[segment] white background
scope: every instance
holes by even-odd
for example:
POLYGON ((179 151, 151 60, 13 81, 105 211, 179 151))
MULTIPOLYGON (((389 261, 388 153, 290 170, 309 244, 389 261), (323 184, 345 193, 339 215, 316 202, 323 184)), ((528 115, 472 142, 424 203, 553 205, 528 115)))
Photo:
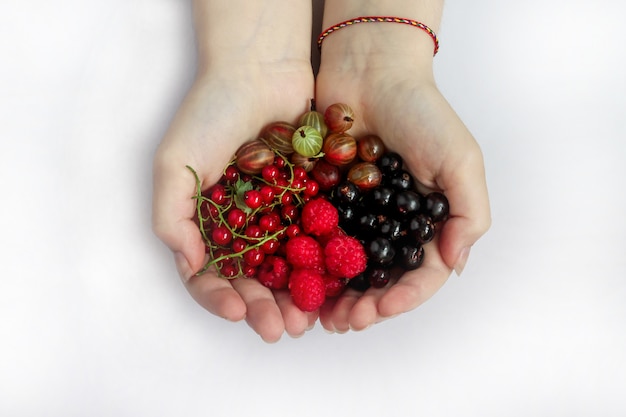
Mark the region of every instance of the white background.
POLYGON ((189 0, 4 1, 0 9, 0 415, 5 416, 482 416, 622 416, 626 414, 626 253, 626 168, 626 57, 623 1, 448 1, 445 10, 435 71, 440 88, 480 142, 485 155, 493 212, 493 228, 474 248, 463 278, 452 277, 439 293, 419 309, 360 333, 328 335, 318 326, 303 337, 267 345, 243 323, 229 323, 210 315, 194 303, 180 283, 170 253, 150 231, 151 165, 153 151, 193 77, 195 59, 189 0))

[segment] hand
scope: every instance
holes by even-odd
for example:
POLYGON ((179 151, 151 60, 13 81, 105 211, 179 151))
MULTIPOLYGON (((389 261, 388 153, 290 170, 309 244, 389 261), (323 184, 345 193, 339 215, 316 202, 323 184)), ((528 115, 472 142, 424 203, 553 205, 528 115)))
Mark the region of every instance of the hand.
POLYGON ((405 273, 397 282, 382 289, 369 289, 364 294, 350 289, 337 299, 323 305, 319 319, 326 330, 339 332, 364 329, 375 323, 415 308, 431 297, 446 281, 454 268, 459 275, 464 268, 470 248, 490 227, 490 211, 481 150, 470 133, 437 89, 432 77, 432 44, 426 44, 426 50, 431 56, 420 63, 393 53, 389 58, 368 52, 366 65, 358 65, 359 60, 345 52, 334 57, 335 48, 323 57, 316 87, 317 108, 322 112, 329 105, 339 101, 348 104, 355 110, 356 122, 349 133, 357 137, 369 133, 377 134, 383 139, 388 149, 398 152, 403 158, 407 168, 417 180, 420 191, 442 190, 450 201, 450 217, 436 239, 425 246, 425 262, 419 269, 405 273))
POLYGON ((265 341, 272 342, 278 340, 285 330, 292 336, 300 335, 317 321, 317 314, 305 314, 293 305, 288 293, 271 291, 256 280, 219 278, 212 270, 202 275, 195 275, 205 264, 205 247, 198 227, 192 219, 195 212, 195 179, 185 165, 191 166, 197 172, 204 190, 219 180, 224 168, 242 143, 256 137, 263 126, 273 121, 282 120, 293 122, 308 109, 313 92, 313 79, 310 62, 297 62, 236 66, 213 69, 197 79, 181 106, 157 151, 154 163, 153 227, 155 232, 173 251, 179 272, 191 296, 202 306, 215 315, 234 321, 245 320, 265 341))

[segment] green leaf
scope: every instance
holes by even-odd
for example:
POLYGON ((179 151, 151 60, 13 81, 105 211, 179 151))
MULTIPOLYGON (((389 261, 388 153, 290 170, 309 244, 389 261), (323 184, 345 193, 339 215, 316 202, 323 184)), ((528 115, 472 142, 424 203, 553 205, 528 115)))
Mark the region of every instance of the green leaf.
POLYGON ((253 189, 252 183, 248 181, 243 181, 240 177, 234 185, 234 189, 235 191, 234 196, 234 200, 237 207, 242 210, 247 214, 251 213, 252 210, 245 202, 244 196, 245 192, 253 189))

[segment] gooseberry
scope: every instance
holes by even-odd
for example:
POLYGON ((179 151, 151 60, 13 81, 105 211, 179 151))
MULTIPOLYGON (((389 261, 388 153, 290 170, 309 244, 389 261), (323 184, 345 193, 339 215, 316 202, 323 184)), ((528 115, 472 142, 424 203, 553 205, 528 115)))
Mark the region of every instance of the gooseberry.
POLYGON ((385 151, 385 147, 383 142, 381 138, 375 135, 369 135, 364 136, 357 141, 357 153, 360 159, 367 162, 373 162, 379 159, 383 155, 385 151))
POLYGON ((271 164, 274 160, 275 154, 269 146, 260 140, 256 139, 245 143, 237 150, 235 157, 236 164, 240 171, 252 175, 261 173, 264 166, 271 164))
POLYGON ((296 128, 289 123, 280 121, 272 123, 265 127, 261 133, 260 137, 266 141, 271 148, 285 155, 289 155, 293 153, 294 149, 292 145, 292 139, 296 128))
POLYGON ((329 106, 324 113, 324 120, 329 129, 333 132, 344 132, 350 129, 354 121, 354 113, 352 109, 349 105, 342 103, 336 103, 329 106))
POLYGON ((316 156, 321 151, 323 143, 323 139, 320 132, 312 126, 302 126, 295 130, 292 139, 292 143, 294 150, 303 156, 308 157, 316 156))
POLYGON ((357 153, 357 147, 356 140, 350 135, 344 132, 340 133, 331 133, 324 141, 322 152, 323 150, 325 160, 334 165, 341 166, 346 165, 353 161, 357 153))
POLYGON ((315 128, 321 133, 322 137, 326 137, 328 130, 328 128, 324 120, 324 115, 317 111, 313 110, 307 112, 303 114, 299 120, 299 126, 310 126, 315 128))
POLYGON ((373 162, 360 162, 351 167, 346 178, 356 185, 362 190, 368 190, 377 187, 381 182, 382 178, 382 174, 379 168, 373 162))

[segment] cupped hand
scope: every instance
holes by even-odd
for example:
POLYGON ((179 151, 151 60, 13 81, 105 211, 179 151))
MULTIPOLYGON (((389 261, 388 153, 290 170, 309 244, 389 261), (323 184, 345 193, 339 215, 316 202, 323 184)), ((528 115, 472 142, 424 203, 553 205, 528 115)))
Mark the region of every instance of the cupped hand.
POLYGON ((388 149, 397 152, 403 157, 406 167, 417 180, 420 191, 438 190, 444 192, 450 203, 450 215, 437 238, 425 246, 425 261, 420 268, 403 274, 397 281, 381 289, 370 288, 364 294, 351 289, 322 307, 320 320, 325 329, 335 332, 364 329, 375 323, 418 307, 439 290, 454 270, 460 275, 464 267, 471 247, 490 227, 490 210, 482 154, 477 142, 438 90, 429 69, 422 71, 397 59, 375 65, 353 68, 343 63, 335 67, 322 65, 316 84, 316 99, 319 110, 323 111, 327 106, 336 102, 346 103, 354 109, 356 121, 349 133, 356 137, 369 133, 380 136, 388 149))
POLYGON ((240 145, 246 141, 256 138, 262 127, 271 122, 281 120, 293 122, 307 110, 313 93, 313 78, 310 62, 299 62, 233 66, 222 70, 213 70, 198 77, 179 109, 157 151, 154 160, 153 225, 154 233, 173 251, 179 273, 192 297, 202 306, 213 314, 232 321, 244 320, 267 342, 277 341, 285 331, 292 336, 298 336, 315 323, 317 315, 300 311, 292 302, 288 294, 271 291, 256 280, 219 278, 212 269, 201 275, 195 275, 205 264, 205 247, 198 227, 194 220, 196 183, 192 172, 185 167, 191 166, 198 174, 202 189, 206 189, 220 179, 224 169, 240 145))

